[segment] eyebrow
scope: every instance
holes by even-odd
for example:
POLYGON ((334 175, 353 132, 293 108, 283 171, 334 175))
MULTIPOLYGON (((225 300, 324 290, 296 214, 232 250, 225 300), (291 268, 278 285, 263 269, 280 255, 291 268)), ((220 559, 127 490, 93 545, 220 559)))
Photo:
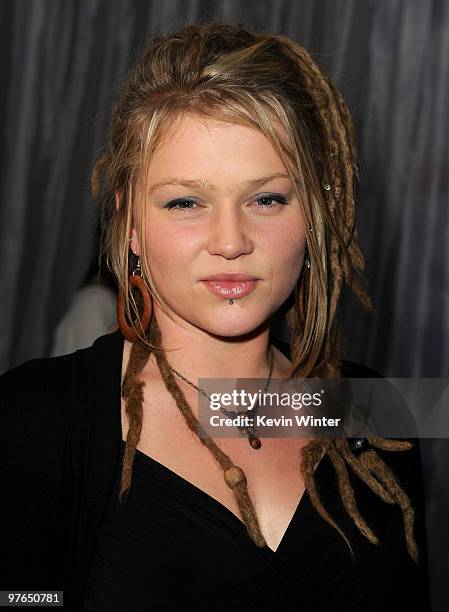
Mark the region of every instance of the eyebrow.
MULTIPOLYGON (((155 183, 150 187, 147 195, 151 195, 158 188, 169 185, 177 185, 195 189, 208 189, 216 191, 219 191, 219 187, 205 181, 198 179, 193 180, 178 178, 168 178, 163 181, 155 183)), ((287 174, 281 172, 277 172, 255 179, 250 179, 237 184, 238 187, 247 188, 257 188, 276 178, 280 178, 291 179, 287 174)))

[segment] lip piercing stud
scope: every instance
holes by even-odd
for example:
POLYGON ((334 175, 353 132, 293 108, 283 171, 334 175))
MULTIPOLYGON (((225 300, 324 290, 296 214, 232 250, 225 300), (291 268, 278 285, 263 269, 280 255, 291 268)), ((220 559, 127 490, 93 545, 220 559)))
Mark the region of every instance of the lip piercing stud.
POLYGON ((230 300, 228 301, 230 305, 232 305, 234 301, 232 299, 228 299, 230 300))

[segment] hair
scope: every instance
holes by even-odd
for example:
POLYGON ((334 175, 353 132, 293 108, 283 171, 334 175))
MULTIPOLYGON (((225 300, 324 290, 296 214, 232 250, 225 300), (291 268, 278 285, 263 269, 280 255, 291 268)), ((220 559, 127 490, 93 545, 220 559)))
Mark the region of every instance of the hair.
MULTIPOLYGON (((209 450, 223 470, 227 484, 232 488, 249 535, 258 546, 266 546, 242 470, 238 478, 228 479, 233 462, 202 429, 169 367, 155 316, 146 332, 140 325, 140 304, 130 289, 128 277, 137 264, 129 246, 130 231, 135 226, 141 249, 142 276, 152 297, 167 311, 167 306, 155 287, 149 271, 145 242, 143 187, 152 153, 185 114, 240 124, 260 131, 273 146, 286 168, 301 206, 307 231, 306 248, 311 267, 303 267, 286 313, 291 339, 291 376, 340 378, 342 361, 341 335, 337 309, 343 283, 353 291, 367 310, 372 310, 371 300, 363 285, 364 259, 358 244, 355 222, 355 180, 358 175, 356 144, 350 112, 339 91, 304 48, 288 37, 249 30, 237 24, 211 22, 184 26, 175 32, 153 38, 137 59, 128 76, 112 111, 107 149, 95 166, 92 178, 93 192, 102 199, 102 247, 124 297, 126 315, 138 336, 132 347, 122 387, 129 424, 121 474, 120 499, 125 500, 130 489, 134 456, 142 429, 144 381, 139 376, 153 352, 163 380, 189 427, 209 450)), ((410 500, 393 472, 375 450, 400 451, 412 448, 411 442, 369 438, 371 447, 356 456, 346 439, 315 438, 301 449, 300 469, 312 503, 322 518, 338 531, 354 555, 348 539, 323 506, 314 479, 314 470, 323 454, 327 454, 335 470, 342 503, 360 532, 374 545, 380 542, 359 513, 347 466, 384 502, 398 505, 402 509, 406 544, 410 556, 418 563, 418 551, 413 532, 414 512, 410 500)))

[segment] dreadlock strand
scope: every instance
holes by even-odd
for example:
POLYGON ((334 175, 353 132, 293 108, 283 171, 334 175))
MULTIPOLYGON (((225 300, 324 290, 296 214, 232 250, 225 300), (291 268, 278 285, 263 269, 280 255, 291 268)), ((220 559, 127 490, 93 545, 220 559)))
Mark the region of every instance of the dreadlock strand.
POLYGON ((407 549, 410 555, 417 565, 419 563, 419 553, 415 538, 414 537, 414 527, 415 513, 408 497, 401 487, 399 485, 396 491, 397 502, 401 509, 402 510, 407 549))
POLYGON ((353 279, 351 284, 351 288, 354 293, 359 299, 362 304, 366 310, 370 311, 374 308, 373 303, 371 298, 364 287, 357 279, 353 279))
POLYGON ((128 398, 142 370, 148 361, 151 351, 143 342, 139 341, 132 344, 130 355, 125 375, 124 376, 121 388, 122 399, 128 398))
POLYGON ((304 481, 305 486, 309 495, 312 504, 321 517, 332 527, 338 532, 348 547, 353 561, 356 559, 350 543, 345 534, 332 518, 323 505, 315 483, 314 476, 316 465, 322 455, 323 449, 326 451, 327 441, 319 438, 312 441, 301 449, 301 457, 300 468, 304 481))
POLYGON ((349 109, 338 88, 335 87, 332 82, 329 81, 329 86, 331 89, 336 100, 337 106, 339 108, 343 123, 346 129, 347 140, 351 157, 351 162, 354 169, 356 171, 358 161, 356 139, 354 126, 349 109))
POLYGON ((344 462, 341 456, 335 449, 333 445, 329 444, 327 451, 337 475, 339 489, 343 504, 348 514, 352 519, 359 530, 371 543, 376 545, 380 543, 377 537, 368 526, 360 514, 358 510, 353 489, 350 483, 349 475, 344 462))
POLYGON ((337 305, 340 295, 342 285, 343 275, 338 256, 339 246, 335 238, 332 236, 331 245, 331 254, 330 259, 333 276, 333 283, 330 303, 329 308, 329 320, 332 322, 336 311, 337 305))
POLYGON ((256 545, 260 548, 266 547, 266 542, 261 531, 256 513, 247 488, 246 478, 244 481, 241 481, 231 487, 238 505, 241 516, 251 538, 256 545))
MULTIPOLYGON (((344 125, 349 146, 350 160, 354 173, 357 174, 357 152, 354 127, 349 110, 339 90, 329 81, 328 84, 331 89, 341 116, 343 125, 344 125)), ((348 242, 347 249, 354 265, 359 270, 364 270, 365 264, 364 259, 357 240, 357 230, 355 226, 355 202, 353 197, 352 197, 347 208, 345 216, 348 221, 348 230, 352 230, 351 234, 351 238, 348 242)), ((371 299, 358 280, 350 281, 348 273, 346 271, 345 276, 351 287, 359 298, 362 304, 368 309, 372 309, 372 304, 371 299)))
POLYGON ((390 494, 399 506, 402 512, 407 550, 414 561, 418 564, 419 556, 418 550, 413 531, 414 527, 414 511, 407 495, 401 486, 393 471, 389 467, 372 448, 363 452, 360 458, 361 462, 365 464, 385 486, 390 494))
POLYGON ((151 352, 147 345, 138 340, 132 346, 126 372, 123 380, 121 393, 126 402, 125 409, 129 425, 127 435, 122 467, 119 497, 122 503, 125 501, 130 489, 132 480, 132 469, 136 448, 140 438, 143 420, 143 405, 144 399, 143 390, 145 385, 144 381, 138 380, 143 368, 147 362, 151 352))
MULTIPOLYGON (((304 70, 310 71, 309 82, 316 82, 324 93, 328 102, 323 110, 322 104, 316 104, 320 113, 327 132, 332 130, 333 134, 333 140, 337 142, 340 153, 339 160, 340 164, 340 179, 343 179, 339 187, 341 191, 339 199, 343 196, 343 200, 346 202, 345 211, 349 216, 349 228, 352 225, 354 213, 353 190, 353 165, 352 161, 355 154, 348 146, 347 129, 344 116, 342 116, 340 103, 335 97, 333 88, 327 76, 323 73, 318 65, 313 60, 309 53, 298 45, 295 45, 297 54, 302 62, 304 70), (347 206, 348 202, 353 205, 347 206)), ((346 231, 344 237, 346 241, 346 231)))
MULTIPOLYGON (((336 116, 335 109, 332 108, 332 104, 331 95, 329 89, 326 85, 324 75, 308 53, 301 47, 287 38, 282 37, 290 52, 299 62, 301 66, 303 79, 311 97, 314 101, 321 120, 324 131, 325 140, 328 146, 328 153, 329 157, 326 161, 326 165, 329 170, 329 182, 335 186, 340 177, 345 176, 344 160, 344 144, 339 136, 340 134, 334 123, 336 116), (323 104, 322 99, 323 91, 328 100, 329 104, 323 104)), ((337 204, 335 194, 331 192, 329 199, 335 202, 330 202, 331 212, 335 212, 337 204)))
POLYGON ((385 502, 389 504, 395 504, 395 500, 389 494, 378 480, 373 477, 369 469, 354 455, 350 449, 347 439, 343 438, 335 439, 335 444, 341 455, 357 476, 367 484, 375 494, 379 496, 385 502))
POLYGON ((354 264, 358 270, 363 271, 365 267, 365 261, 362 253, 360 248, 358 244, 358 236, 356 227, 354 227, 353 238, 349 244, 347 248, 350 255, 354 264))
POLYGON ((373 447, 388 451, 400 451, 409 450, 413 448, 413 443, 406 441, 386 439, 377 437, 369 437, 368 440, 373 447))

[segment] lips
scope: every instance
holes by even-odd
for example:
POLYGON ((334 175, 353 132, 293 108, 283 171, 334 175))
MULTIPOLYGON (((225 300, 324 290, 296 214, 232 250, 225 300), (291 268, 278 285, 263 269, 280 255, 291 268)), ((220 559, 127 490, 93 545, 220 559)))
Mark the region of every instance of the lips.
POLYGON ((219 274, 215 274, 202 279, 204 281, 249 281, 258 280, 258 278, 251 275, 246 274, 242 273, 239 274, 221 273, 219 274))
POLYGON ((226 299, 234 298, 235 299, 244 297, 254 291, 258 283, 258 279, 252 279, 250 280, 204 280, 203 282, 212 293, 226 299))

